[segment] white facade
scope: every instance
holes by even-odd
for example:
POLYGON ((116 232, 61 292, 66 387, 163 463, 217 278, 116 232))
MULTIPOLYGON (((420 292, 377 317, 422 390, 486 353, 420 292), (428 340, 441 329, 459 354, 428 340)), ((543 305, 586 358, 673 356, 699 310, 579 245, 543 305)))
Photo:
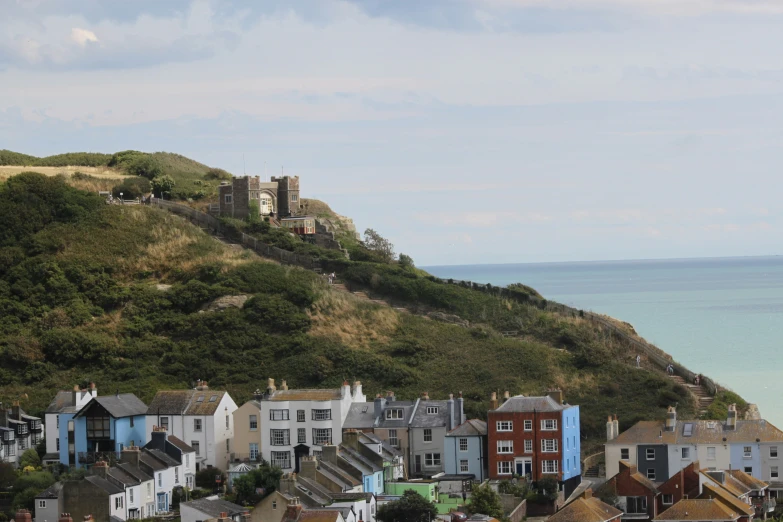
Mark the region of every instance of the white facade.
POLYGON ((673 475, 686 467, 695 461, 698 461, 701 468, 706 468, 710 470, 725 470, 730 469, 730 446, 726 444, 700 444, 668 445, 668 458, 669 474, 673 475))
MULTIPOLYGON (((169 435, 173 435, 179 438, 184 442, 198 450, 193 465, 193 472, 204 467, 218 467, 222 469, 227 469, 229 464, 230 442, 233 437, 233 412, 237 409, 237 405, 228 393, 224 393, 213 414, 209 415, 174 414, 148 414, 146 418, 147 426, 168 426, 167 431, 169 435)), ((208 390, 203 393, 209 395, 208 390)))
POLYGON ((191 490, 195 488, 196 459, 195 452, 188 452, 182 451, 182 460, 181 473, 185 476, 185 481, 184 485, 191 490))
POLYGON ((92 383, 89 389, 81 390, 76 385, 73 391, 62 391, 58 392, 58 396, 66 396, 70 394, 69 401, 62 401, 68 405, 59 410, 56 407, 57 399, 48 407, 43 419, 44 425, 45 433, 53 434, 57 436, 51 436, 46 438, 46 454, 52 454, 59 453, 59 449, 57 445, 59 438, 59 417, 62 410, 66 410, 71 413, 77 412, 94 398, 97 397, 97 389, 92 383))
POLYGON ((175 467, 174 466, 159 470, 154 472, 154 490, 155 494, 156 510, 159 514, 168 510, 168 506, 170 506, 173 496, 173 490, 175 485, 175 467), (161 504, 161 495, 164 495, 164 504, 161 504))
POLYGON ((115 516, 123 520, 127 520, 127 513, 126 509, 125 500, 126 495, 124 491, 119 493, 110 495, 109 497, 110 507, 110 516, 115 516))
POLYGON ((355 383, 353 391, 347 382, 338 390, 287 390, 283 380, 283 390, 277 391, 272 380, 267 394, 260 402, 261 406, 259 423, 261 432, 261 454, 265 460, 280 467, 285 471, 294 469, 296 456, 294 448, 299 445, 306 446, 310 455, 318 455, 326 444, 339 445, 342 441, 342 427, 348 414, 350 406, 353 402, 367 402, 361 388, 361 383, 355 383), (332 399, 322 399, 332 391, 332 399))

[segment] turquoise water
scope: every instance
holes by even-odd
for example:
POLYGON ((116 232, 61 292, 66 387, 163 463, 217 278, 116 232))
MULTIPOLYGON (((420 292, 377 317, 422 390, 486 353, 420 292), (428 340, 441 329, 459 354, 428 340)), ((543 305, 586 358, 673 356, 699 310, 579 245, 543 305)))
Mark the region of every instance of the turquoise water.
POLYGON ((556 263, 423 267, 429 272, 440 277, 503 285, 519 281, 537 289, 544 297, 580 308, 610 315, 632 324, 640 335, 658 346, 695 372, 706 374, 759 406, 762 416, 783 428, 783 409, 778 401, 783 397, 783 381, 780 377, 783 341, 783 256, 768 257, 556 263))

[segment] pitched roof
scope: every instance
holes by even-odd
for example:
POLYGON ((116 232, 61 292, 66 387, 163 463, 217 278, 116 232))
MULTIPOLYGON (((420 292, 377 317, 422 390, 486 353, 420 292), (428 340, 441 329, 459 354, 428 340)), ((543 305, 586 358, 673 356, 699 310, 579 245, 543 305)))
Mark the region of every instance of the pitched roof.
POLYGON ((682 499, 654 519, 656 521, 662 521, 666 520, 677 521, 701 521, 724 522, 731 522, 737 520, 740 514, 729 509, 717 501, 709 499, 682 499))
POLYGON ((219 404, 227 392, 207 389, 205 390, 168 390, 158 391, 152 401, 147 411, 147 415, 214 415, 219 404))
POLYGON ((141 415, 145 415, 147 411, 147 405, 142 402, 135 394, 129 393, 116 395, 100 396, 94 398, 83 407, 76 416, 81 416, 89 407, 89 403, 96 402, 109 412, 110 415, 115 418, 120 418, 141 415))
POLYGON ((733 478, 744 484, 747 487, 752 490, 762 490, 768 487, 769 484, 748 474, 741 470, 736 469, 727 471, 727 473, 731 474, 733 478))
POLYGON ((132 486, 140 484, 140 480, 135 477, 127 472, 123 469, 119 467, 110 467, 108 471, 108 475, 117 480, 123 484, 132 486))
POLYGON ((752 515, 755 511, 753 507, 740 500, 725 489, 705 482, 702 487, 703 489, 700 498, 714 499, 719 502, 725 507, 730 510, 735 511, 743 515, 752 515))
POLYGON ((142 454, 146 452, 147 453, 158 460, 164 464, 168 467, 177 466, 181 464, 179 462, 164 452, 157 449, 148 449, 145 447, 142 452, 142 454))
POLYGON ((63 486, 61 482, 57 482, 51 486, 37 495, 35 498, 55 499, 58 498, 63 486))
POLYGON ((580 497, 565 506, 549 518, 547 522, 606 522, 618 519, 622 516, 623 512, 612 506, 606 504, 597 498, 593 497, 588 498, 580 497))
POLYGON ((367 402, 351 403, 346 420, 343 425, 343 429, 384 428, 407 428, 412 411, 416 401, 388 401, 385 397, 383 400, 384 413, 376 417, 374 410, 374 402, 367 402), (385 411, 390 410, 403 410, 400 419, 390 419, 386 418, 385 411))
POLYGON ((323 401, 338 400, 342 398, 342 387, 335 389, 309 389, 287 390, 277 390, 273 392, 268 396, 264 397, 264 401, 323 401))
POLYGON ((504 402, 494 411, 511 412, 550 412, 561 411, 570 407, 569 405, 558 404, 555 400, 548 396, 530 397, 519 395, 510 398, 504 402))
POLYGON ((98 487, 106 492, 111 495, 115 494, 124 493, 124 489, 116 485, 101 477, 92 475, 88 476, 83 479, 89 482, 98 487))
POLYGON ((47 413, 51 413, 60 412, 67 408, 71 408, 74 406, 73 399, 73 391, 58 391, 53 399, 48 406, 45 411, 47 413))
POLYGON ((202 391, 195 391, 190 404, 185 412, 185 415, 214 415, 217 410, 219 404, 227 392, 223 391, 209 390, 204 390, 202 391))
POLYGON ((158 471, 162 470, 167 469, 167 465, 162 462, 158 459, 146 452, 141 452, 140 457, 139 455, 140 462, 150 467, 154 471, 158 471))
POLYGON ((717 444, 743 442, 755 442, 758 438, 759 442, 783 442, 783 432, 766 420, 736 420, 736 429, 727 429, 725 422, 701 420, 691 420, 677 421, 674 431, 665 431, 663 422, 657 421, 640 421, 611 441, 605 444, 613 445, 649 443, 660 444, 717 444), (685 425, 690 425, 690 435, 686 436, 685 425))
POLYGON ((120 463, 116 466, 122 469, 128 474, 134 477, 141 482, 145 482, 154 479, 146 473, 140 468, 136 467, 129 463, 120 463))
MULTIPOLYGON (((414 428, 427 428, 448 427, 449 420, 448 401, 444 400, 420 400, 415 408, 408 426, 414 428), (437 413, 427 413, 428 408, 437 407, 437 413)), ((456 400, 454 404, 456 409, 456 400)))
POLYGON ((339 521, 342 516, 340 512, 336 510, 329 510, 319 509, 317 510, 303 510, 300 514, 298 521, 319 522, 334 522, 339 521))
POLYGON ((217 499, 211 500, 207 498, 204 498, 181 503, 182 506, 187 506, 215 518, 219 518, 221 513, 226 512, 230 516, 233 514, 246 512, 245 508, 241 506, 222 499, 217 499))
POLYGON ((195 449, 177 437, 172 435, 168 435, 167 440, 184 453, 194 453, 195 449))
POLYGON ((470 436, 480 436, 487 435, 487 422, 477 419, 470 419, 448 432, 446 436, 459 436, 463 437, 470 436))

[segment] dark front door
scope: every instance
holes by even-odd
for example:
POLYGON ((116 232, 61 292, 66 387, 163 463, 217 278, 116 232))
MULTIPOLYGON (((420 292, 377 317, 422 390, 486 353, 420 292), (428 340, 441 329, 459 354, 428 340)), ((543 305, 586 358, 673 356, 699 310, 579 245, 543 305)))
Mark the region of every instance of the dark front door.
POLYGON ((420 473, 421 471, 421 456, 416 454, 415 459, 415 465, 414 472, 416 473, 420 473))
POLYGON ((516 474, 520 476, 524 476, 525 474, 523 463, 519 462, 517 463, 516 464, 516 474))
POLYGON ((532 462, 528 460, 524 464, 524 475, 528 476, 532 476, 532 462))
POLYGON ((309 455, 309 447, 303 444, 294 447, 295 459, 295 473, 300 473, 300 461, 301 457, 309 455))

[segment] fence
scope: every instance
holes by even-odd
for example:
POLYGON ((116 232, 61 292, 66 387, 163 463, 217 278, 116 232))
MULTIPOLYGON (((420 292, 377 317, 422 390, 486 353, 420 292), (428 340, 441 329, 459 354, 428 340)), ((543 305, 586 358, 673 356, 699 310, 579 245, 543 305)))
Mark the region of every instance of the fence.
POLYGON ((215 235, 224 237, 239 243, 265 257, 277 260, 284 264, 295 265, 312 270, 321 268, 320 261, 310 256, 298 254, 268 244, 254 237, 239 231, 222 223, 218 218, 184 205, 158 199, 153 199, 151 204, 186 218, 192 223, 211 232, 215 235))

